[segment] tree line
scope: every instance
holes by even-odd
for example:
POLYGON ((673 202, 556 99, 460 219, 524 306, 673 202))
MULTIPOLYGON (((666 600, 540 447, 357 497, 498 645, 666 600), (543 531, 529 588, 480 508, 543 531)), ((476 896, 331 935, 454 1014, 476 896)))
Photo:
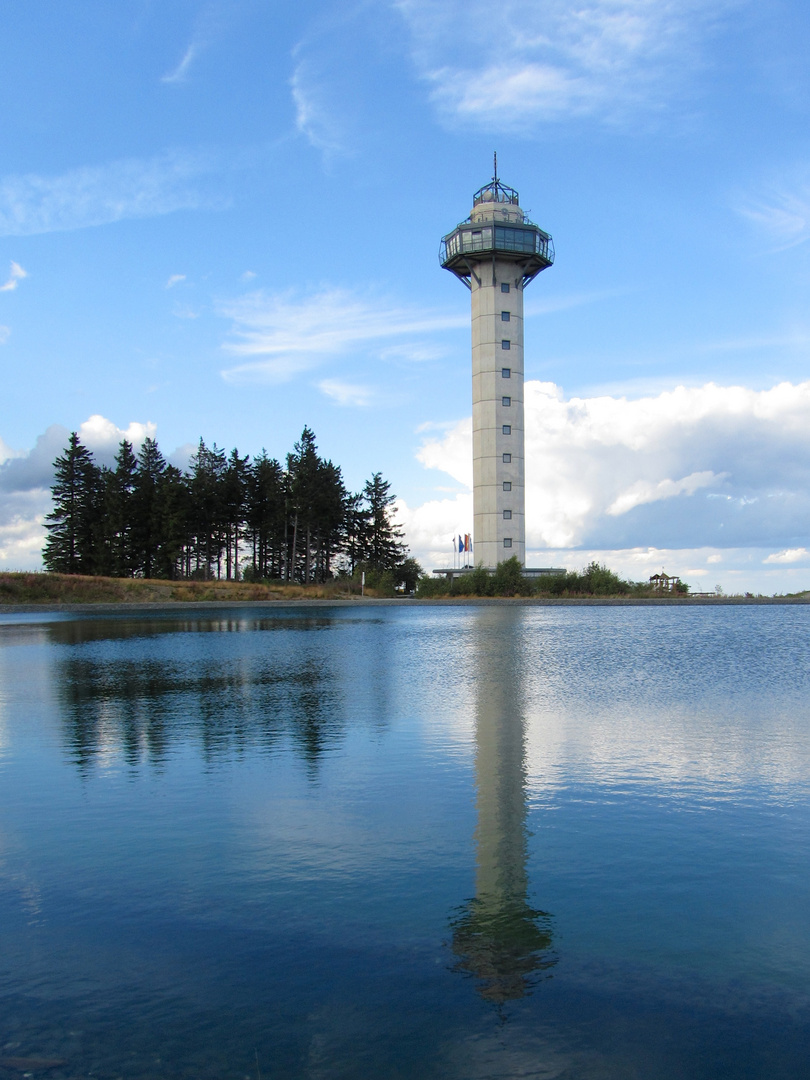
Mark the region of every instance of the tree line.
POLYGON ((395 497, 380 473, 374 473, 358 494, 348 492, 339 467, 319 456, 314 433, 306 426, 283 464, 263 451, 253 459, 200 442, 185 472, 167 462, 154 439, 146 438, 136 455, 128 440, 121 441, 113 468, 98 464, 75 432, 54 464, 53 508, 45 520, 48 534, 42 554, 47 571, 120 577, 274 580, 305 583, 326 581, 337 574, 353 575, 363 569, 413 588, 421 570, 409 555, 393 511, 395 497))

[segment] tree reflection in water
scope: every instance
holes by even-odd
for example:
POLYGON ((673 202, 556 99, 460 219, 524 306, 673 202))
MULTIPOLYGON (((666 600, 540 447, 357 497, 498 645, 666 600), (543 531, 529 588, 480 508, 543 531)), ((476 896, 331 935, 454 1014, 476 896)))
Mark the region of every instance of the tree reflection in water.
POLYGON ((453 951, 457 958, 455 969, 476 976, 482 998, 499 1004, 526 996, 534 984, 558 962, 552 951, 552 916, 530 905, 527 860, 525 736, 525 675, 520 622, 503 616, 509 613, 490 608, 482 610, 480 618, 487 623, 475 637, 475 661, 477 826, 476 831, 476 895, 461 906, 451 920, 453 951))
POLYGON ((261 620, 199 619, 53 624, 51 637, 62 645, 89 645, 89 650, 70 648, 60 664, 60 691, 65 741, 73 762, 87 774, 100 754, 119 751, 131 767, 145 760, 157 768, 179 744, 197 744, 207 762, 256 750, 272 751, 283 738, 292 743, 315 775, 320 755, 342 737, 344 726, 340 684, 327 653, 313 637, 310 648, 302 643, 302 633, 289 634, 290 629, 304 632, 332 625, 329 619, 261 620), (201 648, 192 639, 211 630, 220 633, 286 629, 287 634, 258 635, 262 643, 227 655, 217 649, 201 648), (136 656, 130 650, 134 637, 150 644, 136 656), (128 643, 126 653, 118 647, 122 639, 128 643))

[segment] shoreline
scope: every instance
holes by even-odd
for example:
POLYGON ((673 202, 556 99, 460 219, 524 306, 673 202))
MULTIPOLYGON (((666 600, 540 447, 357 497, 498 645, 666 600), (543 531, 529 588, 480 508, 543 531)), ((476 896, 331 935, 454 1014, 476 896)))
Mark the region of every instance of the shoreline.
POLYGON ((73 614, 77 615, 196 611, 224 611, 239 608, 259 611, 283 608, 328 608, 354 606, 444 606, 459 607, 505 605, 533 607, 630 607, 645 606, 668 607, 785 606, 810 604, 810 596, 786 597, 592 597, 572 598, 494 597, 377 598, 369 597, 329 598, 283 598, 263 600, 238 600, 97 602, 70 603, 47 601, 39 603, 0 603, 0 615, 25 614, 73 614))

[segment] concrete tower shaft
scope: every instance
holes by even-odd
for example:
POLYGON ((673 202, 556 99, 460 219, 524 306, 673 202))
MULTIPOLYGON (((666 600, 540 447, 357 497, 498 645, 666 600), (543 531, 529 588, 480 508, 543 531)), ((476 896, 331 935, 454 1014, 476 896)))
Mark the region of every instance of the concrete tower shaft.
POLYGON ((525 566, 525 502, 523 293, 525 286, 554 261, 552 238, 529 220, 519 205, 518 193, 502 184, 495 175, 492 182, 476 192, 471 216, 443 239, 439 261, 470 288, 472 315, 472 401, 473 407, 474 561, 492 569, 514 555, 525 566))
POLYGON ((523 292, 520 278, 516 278, 513 264, 496 258, 471 280, 474 519, 474 554, 476 562, 490 568, 514 555, 525 565, 525 526, 523 310, 523 292))

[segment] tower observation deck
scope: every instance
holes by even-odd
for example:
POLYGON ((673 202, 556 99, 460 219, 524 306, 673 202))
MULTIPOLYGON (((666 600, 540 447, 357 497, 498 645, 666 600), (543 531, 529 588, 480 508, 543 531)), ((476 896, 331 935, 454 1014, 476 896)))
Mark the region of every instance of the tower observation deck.
POLYGON ((525 567, 524 333, 523 290, 542 271, 554 263, 554 250, 551 236, 532 222, 520 207, 518 193, 498 180, 496 157, 493 179, 474 194, 472 214, 441 239, 440 262, 471 290, 474 514, 473 548, 475 561, 490 569, 514 555, 525 567))

